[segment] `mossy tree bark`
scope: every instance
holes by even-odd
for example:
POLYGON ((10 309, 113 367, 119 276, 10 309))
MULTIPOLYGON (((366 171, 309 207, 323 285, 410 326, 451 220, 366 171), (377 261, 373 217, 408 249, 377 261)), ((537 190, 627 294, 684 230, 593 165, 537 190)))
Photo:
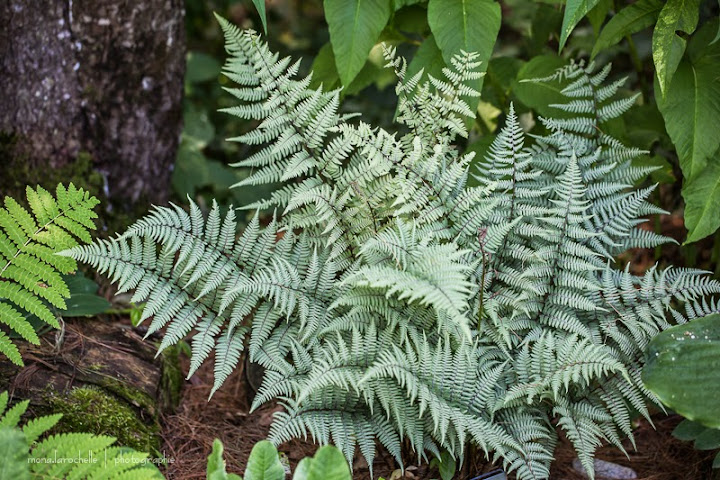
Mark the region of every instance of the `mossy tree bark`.
POLYGON ((182 94, 185 63, 184 8, 182 0, 148 0, 137 2, 114 0, 1 0, 0 5, 0 173, 0 183, 13 182, 18 185, 0 185, 0 191, 6 193, 27 183, 48 183, 73 179, 53 178, 49 170, 62 171, 79 160, 91 160, 96 183, 116 205, 128 206, 140 200, 165 202, 169 193, 170 177, 182 126, 182 94))

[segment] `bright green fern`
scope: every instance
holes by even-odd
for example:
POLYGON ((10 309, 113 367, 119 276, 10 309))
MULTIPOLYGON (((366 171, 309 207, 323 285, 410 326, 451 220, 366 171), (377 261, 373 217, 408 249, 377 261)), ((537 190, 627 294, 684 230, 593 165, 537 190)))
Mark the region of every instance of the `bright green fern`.
POLYGON ((128 448, 113 446, 115 439, 107 436, 101 436, 85 433, 71 433, 52 435, 44 439, 40 439, 46 432, 55 426, 62 416, 58 414, 34 418, 21 427, 18 426, 22 415, 26 412, 30 401, 23 401, 7 409, 9 397, 6 391, 0 394, 0 452, 2 460, 0 464, 0 478, 18 480, 102 478, 118 480, 160 480, 164 478, 157 468, 147 460, 149 454, 138 452, 128 448))
MULTIPOLYGON (((41 187, 34 189, 28 186, 26 192, 32 214, 11 197, 4 197, 4 208, 0 207, 0 323, 30 343, 39 344, 39 340, 34 328, 26 318, 29 313, 57 329, 59 325, 48 304, 59 309, 66 309, 65 299, 71 295, 61 275, 76 270, 77 264, 72 258, 57 256, 57 252, 91 241, 89 230, 95 228, 93 221, 97 216, 92 210, 99 201, 71 183, 67 188, 62 185, 57 186, 55 197, 41 187)), ((20 352, 5 331, 0 330, 0 351, 17 365, 23 365, 20 352)))
POLYGON ((604 133, 602 123, 627 111, 633 101, 614 99, 620 83, 603 84, 610 67, 599 71, 574 64, 560 73, 572 81, 563 91, 568 101, 555 107, 573 114, 570 119, 542 119, 550 134, 526 139, 511 105, 506 122, 486 158, 471 172, 472 154, 461 154, 452 142, 466 133, 464 118, 473 114, 463 99, 479 95, 466 84, 478 76, 476 54, 461 53, 444 72, 446 79, 421 84, 422 72, 407 79, 405 62, 388 49, 385 56, 400 79, 397 89, 402 133, 392 133, 339 113, 339 91, 309 90, 310 78, 295 79, 298 64, 278 57, 252 32, 243 32, 221 19, 230 56, 224 73, 239 86, 227 90, 239 100, 227 113, 257 122, 257 128, 232 140, 258 146, 255 153, 236 164, 253 170, 239 186, 284 182, 270 197, 243 208, 275 208, 275 218, 264 229, 256 216, 238 240, 233 209, 223 219, 214 204, 206 220, 197 206, 158 208, 117 238, 71 249, 64 254, 105 272, 123 291, 135 290, 134 301, 148 301, 142 316, 151 321, 148 333, 167 328, 161 349, 192 336, 191 374, 214 352, 216 390, 235 368, 248 339, 250 358, 267 368, 255 405, 277 398, 286 408, 277 414, 269 436, 277 443, 310 434, 318 444, 333 443, 351 460, 358 450, 372 465, 378 441, 402 463, 404 441, 422 458, 445 451, 461 462, 468 442, 475 443, 523 480, 548 478, 559 429, 571 440, 588 472, 596 446, 607 441, 622 449, 621 439, 632 436, 630 417, 634 409, 648 417, 647 401, 658 402, 640 381, 644 349, 653 336, 670 325, 710 313, 719 304, 704 299, 720 291, 720 283, 695 270, 653 268, 641 277, 616 267, 615 256, 629 248, 656 246, 668 239, 638 228, 647 215, 662 212, 647 201, 652 190, 631 187, 652 170, 631 165, 638 153, 604 133), (466 186, 469 174, 477 175, 480 186, 466 186))

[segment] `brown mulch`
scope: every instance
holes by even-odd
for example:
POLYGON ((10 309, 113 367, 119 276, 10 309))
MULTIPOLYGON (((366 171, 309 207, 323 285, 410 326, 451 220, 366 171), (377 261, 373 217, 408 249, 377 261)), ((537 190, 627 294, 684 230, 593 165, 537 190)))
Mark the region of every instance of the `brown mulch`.
MULTIPOLYGON (((240 474, 244 472, 247 459, 254 444, 267 438, 274 412, 282 408, 274 404, 267 404, 252 413, 248 413, 253 393, 249 386, 242 366, 235 371, 208 402, 208 397, 212 387, 213 363, 211 357, 184 386, 181 402, 175 413, 162 418, 163 455, 169 460, 165 473, 169 480, 205 479, 207 458, 215 438, 219 438, 224 444, 224 454, 228 472, 240 474)), ((302 458, 313 455, 318 447, 310 440, 297 439, 279 446, 278 450, 288 456, 293 470, 302 458)), ((383 476, 388 479, 397 466, 389 453, 381 450, 377 453, 374 466, 374 477, 383 476)), ((366 463, 358 459, 354 466, 354 479, 370 479, 369 471, 366 463)), ((429 478, 426 467, 409 467, 407 478, 429 478)), ((187 359, 183 358, 183 369, 187 373, 188 364, 187 359)))
MULTIPOLYGON (((629 456, 612 446, 601 447, 596 454, 597 458, 631 468, 637 473, 640 480, 709 480, 713 478, 712 463, 716 452, 694 450, 692 442, 677 440, 671 434, 674 429, 683 419, 678 415, 667 415, 659 413, 652 416, 655 429, 645 418, 636 420, 634 432, 637 447, 636 451, 629 440, 622 442, 629 456)), ((572 468, 572 461, 576 456, 569 441, 563 438, 556 449, 551 479, 566 480, 584 480, 586 479, 572 468)))

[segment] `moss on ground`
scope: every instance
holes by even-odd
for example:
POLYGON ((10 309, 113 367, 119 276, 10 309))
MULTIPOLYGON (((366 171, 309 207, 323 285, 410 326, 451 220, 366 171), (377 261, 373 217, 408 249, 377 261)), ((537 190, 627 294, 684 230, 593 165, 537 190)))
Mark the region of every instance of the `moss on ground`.
POLYGON ((159 428, 155 419, 149 420, 150 425, 142 421, 135 410, 117 397, 100 389, 92 387, 76 387, 64 396, 49 392, 47 399, 49 412, 63 414, 63 418, 54 429, 54 433, 84 432, 115 437, 118 445, 130 447, 140 451, 155 453, 159 451, 160 447, 159 428))

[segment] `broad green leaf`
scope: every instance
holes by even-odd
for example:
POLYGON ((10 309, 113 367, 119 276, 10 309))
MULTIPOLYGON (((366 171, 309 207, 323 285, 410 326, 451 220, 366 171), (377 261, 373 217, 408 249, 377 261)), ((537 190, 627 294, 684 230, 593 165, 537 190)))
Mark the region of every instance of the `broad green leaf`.
POLYGON ((715 27, 716 22, 709 22, 691 39, 687 54, 678 67, 674 80, 670 85, 664 99, 659 95, 656 88, 656 102, 665 120, 668 133, 676 147, 684 178, 692 178, 702 171, 704 167, 720 146, 720 136, 716 134, 720 129, 720 62, 718 58, 720 51, 720 44, 709 45, 711 36, 715 27))
MULTIPOLYGON (((685 225, 688 230, 688 236, 685 243, 695 242, 712 234, 720 227, 720 165, 716 160, 695 177, 684 181, 682 189, 682 194, 685 201, 685 210, 684 215, 685 225)), ((716 159, 720 154, 720 149, 716 154, 716 159)))
POLYGON ((559 117, 564 114, 557 109, 550 107, 550 104, 565 103, 566 97, 560 92, 566 84, 558 81, 544 82, 529 82, 525 80, 545 77, 552 74, 559 68, 567 64, 566 60, 556 55, 542 55, 534 58, 525 64, 518 73, 517 78, 513 86, 513 90, 518 99, 525 105, 533 109, 541 115, 559 117))
POLYGON ((311 69, 312 73, 311 88, 317 88, 322 85, 324 91, 329 91, 339 86, 339 76, 335 64, 335 60, 332 46, 329 42, 321 47, 313 62, 311 69))
POLYGON ((653 57, 661 94, 665 96, 668 88, 682 58, 686 47, 687 41, 675 32, 681 31, 689 35, 695 31, 699 18, 698 12, 700 0, 668 0, 660 12, 653 34, 652 43, 653 57))
POLYGON ((647 361, 642 373, 643 382, 663 403, 685 417, 712 428, 720 427, 720 355, 720 315, 715 314, 709 316, 693 320, 688 323, 673 327, 657 335, 650 343, 647 350, 647 361))
POLYGON ((110 308, 111 304, 103 297, 97 295, 98 285, 93 281, 87 278, 82 273, 78 272, 73 275, 64 275, 63 279, 66 283, 70 292, 70 298, 66 300, 66 308, 57 312, 64 317, 91 316, 105 312, 110 308))
POLYGON ((672 435, 676 438, 680 440, 687 441, 694 441, 699 435, 705 431, 708 427, 693 421, 685 419, 673 430, 672 435))
POLYGON ((240 476, 233 474, 228 474, 226 471, 226 467, 223 455, 223 451, 224 449, 222 443, 219 439, 214 439, 212 451, 208 458, 206 473, 207 480, 243 480, 240 476))
POLYGON ((409 64, 406 73, 406 77, 410 78, 416 74, 422 69, 424 71, 423 78, 426 80, 428 75, 442 79, 444 78, 442 70, 445 66, 442 54, 436 43, 433 35, 429 35, 422 43, 415 54, 412 60, 409 64))
POLYGON ((265 0, 253 0, 253 4, 254 4, 260 16, 263 27, 265 35, 267 35, 267 24, 266 13, 265 0))
POLYGON ((716 159, 720 149, 720 93, 720 43, 709 45, 717 27, 717 21, 708 22, 689 42, 687 53, 680 64, 664 98, 656 91, 656 101, 665 120, 667 131, 676 148, 684 178, 683 195, 686 204, 685 222, 689 232, 687 242, 693 242, 713 233, 720 225, 720 216, 717 212, 720 204, 719 165, 716 159))
POLYGON ((271 442, 265 440, 255 444, 251 452, 245 472, 245 480, 283 480, 285 477, 285 471, 283 466, 279 459, 277 449, 271 442))
POLYGON ((572 31, 582 18, 598 4, 599 0, 567 0, 564 14, 559 46, 559 51, 562 51, 572 31))
MULTIPOLYGON (((480 66, 480 71, 485 71, 495 43, 497 38, 501 22, 501 12, 500 5, 492 0, 430 0, 428 4, 428 20, 436 43, 442 53, 445 63, 449 65, 453 56, 461 53, 461 51, 479 53, 479 60, 484 63, 480 66)), ((483 80, 481 77, 473 87, 481 92, 483 80)), ((473 109, 477 106, 479 99, 475 97, 469 105, 473 109)))
POLYGON ((661 0, 640 0, 626 7, 616 14, 606 25, 602 30, 592 50, 591 58, 594 58, 600 51, 613 46, 619 42, 626 36, 636 33, 654 24, 664 4, 661 0))
POLYGON ((696 449, 701 450, 712 450, 720 448, 720 429, 714 428, 708 428, 695 439, 694 445, 696 449))
POLYGON ((599 0, 598 2, 586 15, 593 29, 594 36, 597 37, 608 14, 613 5, 613 0, 599 0))
POLYGON ((336 68, 343 85, 348 86, 364 66, 370 51, 376 43, 380 34, 390 18, 391 9, 390 0, 324 0, 324 9, 330 32, 330 39, 334 50, 336 68))
POLYGON ((330 445, 326 445, 317 450, 313 458, 307 458, 301 461, 296 470, 293 480, 351 480, 350 470, 347 462, 341 451, 335 447, 330 445))
POLYGON ((66 309, 58 311, 64 317, 93 316, 107 311, 111 305, 106 299, 95 294, 90 294, 83 293, 79 294, 73 294, 70 299, 66 300, 66 309))

